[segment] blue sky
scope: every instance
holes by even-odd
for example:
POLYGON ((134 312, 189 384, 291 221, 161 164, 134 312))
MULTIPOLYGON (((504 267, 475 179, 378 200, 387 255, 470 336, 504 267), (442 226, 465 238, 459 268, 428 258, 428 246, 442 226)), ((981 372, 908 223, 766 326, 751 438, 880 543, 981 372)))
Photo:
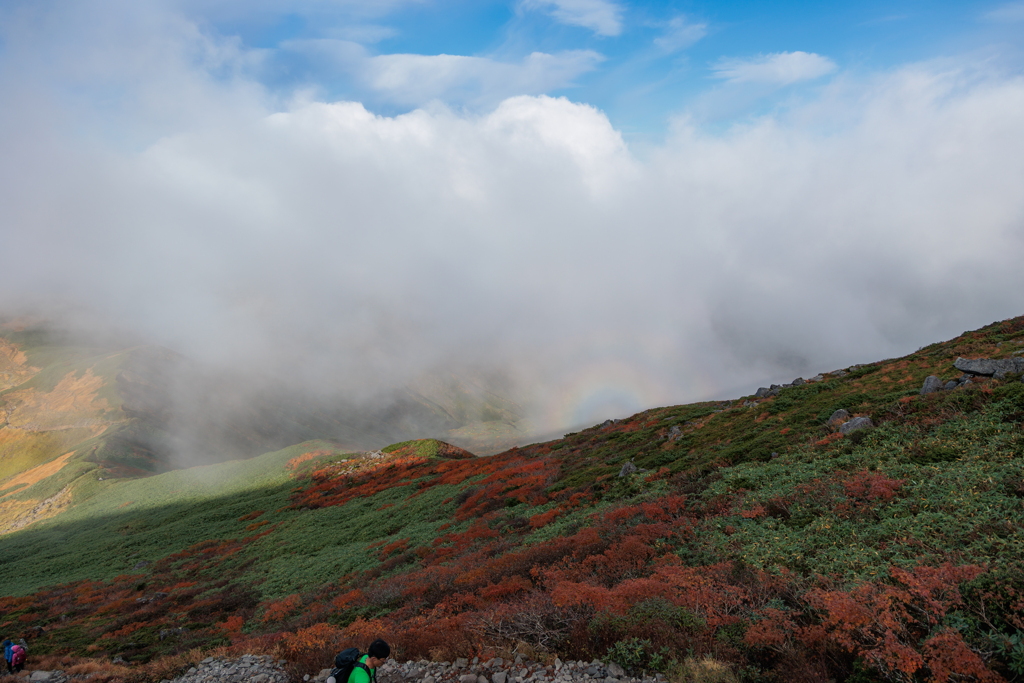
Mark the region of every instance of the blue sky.
POLYGON ((250 373, 255 368, 306 388, 364 398, 439 369, 494 372, 519 385, 546 429, 625 415, 640 408, 750 393, 759 386, 903 353, 1022 312, 1024 233, 1024 2, 668 3, 591 0, 441 1, 419 0, 6 0, 0 17, 0 310, 84 308, 195 358, 250 373))
POLYGON ((215 5, 212 12, 195 2, 207 29, 221 36, 239 36, 243 47, 267 51, 255 75, 268 86, 284 93, 299 87, 312 87, 321 98, 359 100, 375 112, 393 115, 438 99, 453 107, 488 108, 510 94, 558 94, 599 107, 628 135, 658 135, 673 116, 687 112, 710 124, 725 123, 773 109, 835 78, 887 70, 904 64, 975 52, 1020 65, 1019 35, 1024 27, 1024 3, 902 1, 837 3, 791 2, 614 2, 610 0, 427 1, 367 3, 355 2, 256 3, 215 5), (391 57, 393 71, 410 68, 413 54, 422 58, 413 77, 420 85, 399 93, 374 77, 373 58, 391 57), (476 65, 443 63, 439 55, 476 58, 476 65), (521 68, 533 52, 549 56, 547 63, 521 68))

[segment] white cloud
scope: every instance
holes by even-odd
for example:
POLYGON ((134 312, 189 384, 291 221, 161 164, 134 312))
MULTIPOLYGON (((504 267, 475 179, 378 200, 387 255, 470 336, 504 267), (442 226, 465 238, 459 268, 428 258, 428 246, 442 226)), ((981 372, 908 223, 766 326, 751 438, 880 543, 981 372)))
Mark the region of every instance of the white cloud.
POLYGON ((735 83, 757 83, 787 85, 801 81, 817 79, 836 70, 836 64, 828 58, 814 53, 795 51, 769 54, 746 60, 724 58, 711 67, 716 77, 735 83))
POLYGON ((601 36, 618 36, 622 30, 622 18, 623 9, 617 4, 608 0, 523 0, 521 7, 528 9, 538 9, 547 11, 558 21, 565 24, 586 28, 601 36))
POLYGON ((672 53, 689 47, 705 36, 707 32, 707 23, 692 23, 687 21, 685 17, 679 16, 669 21, 666 32, 654 40, 654 44, 660 49, 666 52, 672 53))
POLYGON ((989 11, 982 15, 984 19, 1004 23, 1014 23, 1024 21, 1024 2, 1012 2, 1001 5, 989 11))
POLYGON ((1020 314, 1024 244, 1024 82, 988 66, 910 67, 864 80, 840 79, 795 108, 716 135, 681 122, 671 139, 640 161, 600 110, 562 98, 515 96, 479 114, 436 107, 393 117, 376 115, 358 102, 296 101, 284 109, 242 77, 212 78, 189 26, 134 20, 132 13, 117 13, 106 30, 85 34, 75 15, 64 25, 10 25, 0 59, 0 231, 0 291, 4 302, 49 296, 77 299, 194 357, 280 373, 307 387, 359 393, 447 361, 510 369, 531 382, 552 427, 596 416, 587 407, 612 395, 620 410, 729 395, 848 364, 893 356, 999 318, 1020 314))

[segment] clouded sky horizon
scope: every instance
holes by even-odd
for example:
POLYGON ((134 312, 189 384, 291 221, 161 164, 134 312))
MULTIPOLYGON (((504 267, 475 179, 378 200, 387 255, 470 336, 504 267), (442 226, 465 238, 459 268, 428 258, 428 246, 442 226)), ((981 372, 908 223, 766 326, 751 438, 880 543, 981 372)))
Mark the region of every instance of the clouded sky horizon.
POLYGON ((0 8, 0 308, 76 302, 187 354, 229 367, 255 364, 301 383, 359 396, 439 367, 480 367, 508 372, 527 389, 544 428, 572 426, 659 405, 738 395, 762 384, 904 353, 998 319, 1022 314, 1024 223, 1024 2, 711 3, 592 0, 257 0, 65 3, 13 0, 0 8))

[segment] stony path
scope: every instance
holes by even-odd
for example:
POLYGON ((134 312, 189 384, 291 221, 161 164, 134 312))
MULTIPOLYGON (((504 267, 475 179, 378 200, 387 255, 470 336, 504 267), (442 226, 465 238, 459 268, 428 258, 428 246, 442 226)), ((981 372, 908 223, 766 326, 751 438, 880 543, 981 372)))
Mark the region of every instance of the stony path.
MULTIPOLYGON (((545 665, 518 657, 509 662, 497 657, 486 661, 459 659, 454 662, 431 662, 424 660, 400 663, 391 659, 377 671, 377 683, 665 683, 662 674, 640 678, 628 676, 618 664, 597 662, 562 662, 556 659, 553 665, 545 665)), ((285 669, 286 662, 269 656, 244 655, 237 658, 209 657, 172 681, 165 679, 159 683, 292 683, 285 669)), ((22 674, 24 680, 34 683, 73 683, 77 677, 70 677, 62 671, 27 671, 22 674)), ((324 683, 332 670, 326 668, 317 673, 305 675, 302 680, 307 683, 324 683)))
MULTIPOLYGON (((630 677, 618 664, 597 662, 563 662, 556 658, 553 665, 547 666, 517 657, 510 661, 497 658, 481 662, 477 657, 472 660, 459 659, 454 662, 433 662, 425 661, 399 663, 391 659, 377 671, 378 683, 519 683, 662 683, 664 677, 660 674, 643 678, 630 677)), ((309 675, 305 680, 314 683, 322 683, 330 673, 330 669, 325 669, 315 676, 309 675)))

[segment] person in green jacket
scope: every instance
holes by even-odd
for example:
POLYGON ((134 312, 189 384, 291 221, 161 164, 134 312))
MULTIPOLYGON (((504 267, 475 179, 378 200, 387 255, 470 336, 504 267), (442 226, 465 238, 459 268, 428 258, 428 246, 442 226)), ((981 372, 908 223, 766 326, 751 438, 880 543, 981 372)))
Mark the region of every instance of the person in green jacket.
POLYGON ((362 656, 358 661, 366 667, 358 666, 354 666, 350 675, 347 683, 376 683, 375 672, 378 667, 385 663, 390 655, 390 646, 383 639, 376 639, 369 647, 366 655, 362 656))

